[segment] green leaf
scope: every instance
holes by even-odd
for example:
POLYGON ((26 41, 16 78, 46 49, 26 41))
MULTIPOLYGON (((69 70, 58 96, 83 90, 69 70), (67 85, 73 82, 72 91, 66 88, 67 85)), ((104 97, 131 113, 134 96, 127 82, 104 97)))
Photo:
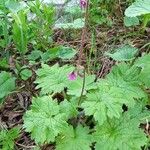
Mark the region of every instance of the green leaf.
POLYGON ((9 64, 7 58, 4 58, 0 59, 0 68, 9 68, 9 64))
POLYGON ((140 86, 141 82, 139 80, 139 76, 141 69, 137 67, 133 66, 133 67, 127 64, 123 63, 122 63, 115 66, 113 67, 111 73, 109 73, 106 77, 106 79, 101 79, 98 83, 98 89, 94 91, 87 93, 87 98, 81 105, 84 109, 85 110, 85 114, 89 116, 93 115, 96 121, 101 125, 105 122, 107 118, 119 118, 122 112, 122 104, 126 104, 129 108, 135 106, 136 102, 137 99, 141 99, 143 98, 147 99, 147 95, 142 89, 140 86))
POLYGON ((49 65, 43 64, 42 63, 42 68, 37 71, 36 73, 38 77, 37 78, 35 82, 36 83, 38 84, 36 88, 38 89, 41 88, 41 94, 55 93, 59 93, 64 90, 65 87, 67 87, 67 84, 69 80, 68 79, 68 74, 74 70, 74 68, 66 65, 62 67, 59 67, 58 64, 55 65, 51 67, 47 66, 49 65))
POLYGON ((19 12, 19 11, 24 9, 26 6, 27 5, 23 2, 7 1, 5 4, 8 9, 13 13, 15 13, 19 12))
MULTIPOLYGON (((119 80, 117 81, 122 80, 131 84, 138 86, 139 83, 141 83, 137 80, 139 80, 139 75, 141 71, 141 68, 136 66, 132 66, 129 64, 127 64, 123 62, 124 63, 120 63, 114 66, 113 66, 111 71, 106 77, 107 79, 112 81, 114 80, 116 80, 114 81, 119 80)), ((116 84, 117 86, 117 83, 116 84)))
POLYGON ((0 146, 1 150, 14 150, 14 144, 15 146, 14 141, 17 137, 18 138, 20 131, 20 129, 18 128, 13 128, 9 130, 8 131, 3 129, 3 130, 0 131, 0 146))
POLYGON ((0 103, 4 102, 3 101, 3 98, 6 96, 15 89, 15 78, 10 76, 12 75, 8 74, 10 73, 5 72, 1 72, 0 75, 0 103))
POLYGON ((73 117, 76 117, 78 113, 77 108, 78 107, 78 103, 77 98, 73 98, 69 101, 65 100, 60 103, 60 111, 61 113, 65 113, 66 117, 66 121, 67 120, 73 117))
POLYGON ((94 91, 93 91, 87 94, 87 98, 81 105, 82 109, 83 107, 85 111, 85 114, 89 116, 93 115, 96 121, 98 121, 98 124, 102 125, 105 121, 106 121, 107 117, 112 118, 119 118, 122 112, 122 106, 125 102, 126 104, 126 99, 125 99, 123 94, 119 91, 121 90, 114 87, 111 87, 110 89, 109 85, 102 85, 102 83, 99 85, 102 87, 98 89, 100 90, 94 91))
POLYGON ((66 6, 64 10, 66 13, 70 13, 71 15, 78 16, 82 14, 82 11, 79 5, 77 5, 73 6, 74 7, 70 6, 72 7, 66 6))
POLYGON ((55 48, 48 49, 46 52, 41 55, 43 61, 45 62, 49 60, 52 60, 58 58, 58 54, 59 50, 60 47, 53 47, 55 48))
MULTIPOLYGON (((140 123, 141 123, 140 119, 142 119, 141 116, 143 117, 145 115, 140 115, 143 113, 141 109, 137 109, 133 108, 135 109, 129 110, 130 111, 124 113, 119 119, 114 119, 108 120, 101 126, 96 126, 96 131, 93 135, 95 139, 96 143, 95 148, 97 150, 120 150, 141 150, 141 147, 145 145, 147 143, 147 139, 146 136, 142 130, 142 129, 139 128, 140 123)), ((139 105, 135 106, 138 107, 138 106, 139 105)))
POLYGON ((89 129, 85 127, 83 127, 80 125, 75 129, 74 130, 72 126, 70 126, 67 128, 66 128, 65 132, 56 139, 56 150, 91 150, 90 146, 92 145, 91 135, 89 135, 89 129))
MULTIPOLYGON (((73 95, 77 97, 80 97, 82 91, 83 85, 83 77, 82 79, 79 75, 76 80, 70 81, 68 81, 67 86, 68 87, 67 94, 69 95, 73 95)), ((96 89, 97 87, 95 81, 94 83, 95 76, 93 75, 87 76, 86 74, 85 79, 85 83, 84 88, 83 95, 86 95, 87 91, 91 90, 92 89, 96 89)))
POLYGON ((136 66, 131 66, 128 64, 122 63, 113 67, 111 73, 109 73, 106 77, 107 81, 110 86, 113 86, 120 89, 123 94, 124 94, 124 98, 127 99, 127 103, 126 104, 131 107, 135 105, 135 101, 136 99, 147 98, 147 96, 146 94, 141 87, 141 83, 140 78, 141 68, 136 66))
POLYGON ((14 20, 12 32, 13 32, 13 39, 17 49, 20 53, 25 54, 27 51, 28 36, 27 35, 28 28, 27 24, 26 13, 23 11, 21 11, 17 14, 12 14, 12 16, 14 20))
POLYGON ((28 80, 32 75, 32 71, 28 69, 23 69, 20 73, 21 78, 24 80, 28 80))
POLYGON ((79 18, 75 20, 74 21, 72 25, 73 28, 75 29, 79 29, 84 27, 85 23, 85 19, 81 18, 79 18))
POLYGON ((31 52, 32 53, 28 55, 28 59, 32 61, 34 61, 41 57, 42 53, 40 50, 35 50, 31 52))
POLYGON ((67 126, 67 124, 65 120, 64 121, 65 115, 64 113, 60 113, 60 108, 56 101, 52 100, 53 99, 49 96, 44 96, 42 97, 34 98, 32 102, 31 108, 32 109, 27 111, 23 118, 24 122, 24 127, 26 131, 27 132, 31 132, 31 136, 33 140, 34 139, 36 143, 40 143, 41 144, 53 142, 55 141, 55 137, 67 126))
POLYGON ((71 28, 75 29, 79 29, 84 27, 85 23, 85 19, 81 18, 79 18, 75 20, 71 23, 59 23, 55 25, 55 28, 60 28, 69 29, 73 29, 71 28))
POLYGON ((124 17, 124 23, 126 27, 129 27, 139 25, 139 19, 136 17, 124 17))
POLYGON ((143 15, 148 14, 150 13, 150 0, 136 0, 136 2, 135 2, 130 6, 126 9, 125 14, 127 17, 134 17, 143 15))
POLYGON ((72 47, 58 46, 60 47, 55 47, 50 49, 44 53, 43 52, 42 59, 44 61, 46 61, 51 60, 57 58, 66 59, 70 59, 74 57, 76 53, 77 53, 75 49, 71 48, 72 47))
POLYGON ((76 55, 77 51, 75 49, 68 47, 61 46, 63 47, 60 47, 58 54, 58 57, 62 59, 70 59, 74 57, 76 55))
POLYGON ((139 79, 142 83, 145 83, 143 84, 147 87, 145 88, 150 88, 150 75, 149 77, 150 71, 150 54, 146 54, 148 55, 145 55, 137 59, 135 63, 135 66, 141 67, 142 69, 140 74, 139 79))
POLYGON ((117 61, 129 61, 134 59, 135 57, 136 52, 137 54, 138 49, 129 45, 126 45, 122 47, 115 50, 116 52, 112 54, 107 52, 105 54, 113 59, 117 61))

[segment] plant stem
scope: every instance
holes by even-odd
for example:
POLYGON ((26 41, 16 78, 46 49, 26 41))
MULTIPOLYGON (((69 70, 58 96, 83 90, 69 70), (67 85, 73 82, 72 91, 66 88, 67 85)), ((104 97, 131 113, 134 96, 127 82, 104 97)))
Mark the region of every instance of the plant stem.
MULTIPOLYGON (((77 65, 77 67, 80 66, 82 66, 83 52, 83 50, 85 42, 85 36, 87 32, 86 32, 88 20, 88 12, 89 4, 89 0, 87 0, 87 3, 85 15, 85 25, 82 31, 81 40, 81 44, 79 52, 79 57, 77 65)), ((84 66, 84 70, 83 81, 81 93, 78 103, 78 105, 80 105, 82 98, 85 86, 85 78, 86 70, 84 66)))
POLYGON ((85 78, 85 74, 86 72, 84 67, 84 72, 83 81, 81 93, 78 103, 78 107, 80 105, 84 91, 85 85, 85 80, 86 82, 85 78))
POLYGON ((5 5, 5 0, 1 1, 3 2, 3 6, 5 7, 4 12, 4 17, 5 25, 3 27, 4 36, 5 42, 5 47, 7 48, 9 41, 8 28, 8 23, 7 12, 6 14, 7 11, 5 5))
POLYGON ((87 27, 88 21, 88 12, 89 4, 89 0, 87 0, 87 5, 85 13, 85 25, 82 30, 81 41, 81 45, 79 51, 79 58, 77 64, 77 66, 81 66, 80 65, 82 66, 82 60, 84 56, 83 54, 83 50, 85 42, 85 38, 87 31, 86 33, 87 29, 86 31, 87 27))

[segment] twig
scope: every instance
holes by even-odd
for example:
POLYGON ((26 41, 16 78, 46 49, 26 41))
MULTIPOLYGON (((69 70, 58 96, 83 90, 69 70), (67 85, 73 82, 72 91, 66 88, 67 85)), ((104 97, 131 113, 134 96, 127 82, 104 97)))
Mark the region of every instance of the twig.
POLYGON ((15 144, 24 148, 29 149, 37 147, 35 146, 37 145, 28 146, 15 142, 15 144))

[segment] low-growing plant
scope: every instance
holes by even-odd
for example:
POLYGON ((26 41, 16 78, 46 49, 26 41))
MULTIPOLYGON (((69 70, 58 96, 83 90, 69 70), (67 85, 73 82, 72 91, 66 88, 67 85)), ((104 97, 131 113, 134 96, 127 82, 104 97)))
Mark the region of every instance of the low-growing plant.
POLYGON ((13 38, 14 42, 16 45, 17 49, 21 54, 25 54, 27 51, 27 46, 28 42, 27 39, 28 41, 27 36, 27 29, 28 31, 27 27, 26 14, 24 11, 21 11, 15 14, 13 14, 13 17, 15 21, 13 25, 13 38))
POLYGON ((143 24, 143 28, 145 31, 145 28, 148 24, 150 20, 150 0, 136 0, 135 2, 126 9, 125 14, 126 16, 130 18, 130 20, 134 20, 132 21, 132 25, 137 25, 140 23, 137 23, 138 21, 138 17, 140 17, 139 19, 142 20, 143 24), (136 24, 135 22, 136 21, 136 24))
POLYGON ((0 149, 3 150, 14 150, 15 146, 14 141, 18 138, 20 133, 20 129, 18 128, 13 128, 9 130, 2 129, 2 131, 0 128, 0 149))
POLYGON ((34 46, 34 47, 38 49, 45 50, 49 47, 51 46, 52 42, 52 35, 53 31, 52 30, 54 25, 55 17, 55 7, 54 7, 51 5, 47 5, 43 3, 39 0, 34 1, 36 2, 28 2, 28 4, 30 11, 29 15, 31 19, 29 19, 29 31, 30 35, 29 38, 31 42, 34 46))
POLYGON ((111 16, 112 14, 111 13, 114 5, 116 1, 114 0, 115 1, 111 0, 91 0, 90 3, 90 13, 89 11, 90 19, 91 23, 98 24, 98 25, 107 24, 108 26, 112 26, 113 22, 111 16))
POLYGON ((0 32, 1 30, 0 36, 4 36, 3 41, 1 38, 0 47, 2 48, 6 48, 8 45, 10 41, 9 32, 8 31, 9 27, 8 22, 8 18, 7 13, 8 13, 5 3, 5 1, 3 0, 1 1, 0 2, 0 22, 1 20, 0 27, 0 32))
MULTIPOLYGON (((46 146, 54 146, 56 150, 136 150, 147 149, 150 140, 149 135, 149 126, 150 112, 148 107, 150 102, 149 100, 150 78, 150 53, 146 54, 138 55, 139 49, 130 45, 125 45, 109 52, 105 52, 105 56, 114 62, 114 65, 104 78, 99 78, 95 74, 95 67, 99 65, 97 61, 97 48, 99 44, 95 26, 105 24, 108 26, 112 26, 112 9, 114 12, 114 7, 122 7, 119 0, 119 5, 116 5, 116 1, 108 0, 100 0, 80 1, 78 6, 74 9, 65 8, 62 14, 66 17, 64 22, 56 21, 55 13, 57 11, 53 5, 45 4, 40 0, 23 2, 19 0, 0 0, 0 35, 0 47, 3 51, 1 53, 0 67, 8 71, 0 71, 0 107, 8 95, 15 90, 16 79, 12 74, 18 75, 17 85, 26 84, 20 88, 33 94, 32 103, 29 108, 21 106, 21 113, 17 119, 22 117, 22 110, 27 109, 23 116, 23 123, 18 123, 23 125, 22 133, 27 132, 27 138, 31 138, 35 145, 31 147, 35 150, 39 150, 46 146), (66 44, 53 43, 53 33, 57 30, 69 34, 69 38, 74 38, 74 45, 70 42, 66 44), (77 32, 82 28, 81 41, 80 45, 75 38, 77 32), (70 60, 78 53, 73 47, 77 47, 79 50, 77 59, 73 60, 74 66, 70 60), (36 80, 31 85, 31 89, 26 88, 36 76, 36 80), (87 34, 89 28, 93 30, 92 37, 87 34), (56 64, 54 60, 60 60, 56 64), (93 56, 96 59, 92 62, 93 56), (84 67, 82 62, 85 62, 84 67), (60 30, 62 28, 67 30, 60 30)), ((145 28, 148 23, 150 10, 149 9, 149 0, 138 0, 126 9, 125 16, 125 22, 126 26, 138 25, 142 19, 145 28)), ((19 137, 20 129, 15 127, 11 129, 8 122, 8 129, 3 129, 3 124, 0 123, 0 149, 5 150, 13 150, 19 147, 30 148, 14 141, 19 137)), ((28 98, 24 100, 24 94, 20 93, 13 96, 16 98, 14 102, 16 106, 11 113, 16 110, 18 114, 18 103, 22 105, 22 101, 28 105, 28 98)), ((108 36, 114 36, 113 30, 108 32, 108 36)), ((9 106, 9 97, 3 108, 9 106)), ((125 5, 134 1, 132 0, 127 0, 125 5)), ((0 117, 0 121, 5 121, 5 117, 0 117)), ((26 136, 26 134, 21 135, 26 136)))
POLYGON ((12 23, 12 32, 13 42, 14 42, 17 49, 22 55, 26 53, 27 51, 27 46, 28 42, 27 38, 28 40, 27 33, 28 28, 27 25, 27 12, 23 4, 20 3, 15 1, 8 1, 7 3, 6 1, 6 6, 8 9, 12 18, 14 21, 14 23, 12 23))
POLYGON ((149 70, 149 66, 150 54, 145 55, 135 60, 135 55, 138 49, 128 46, 127 46, 110 55, 110 56, 120 62, 114 66, 109 74, 104 79, 100 79, 96 82, 94 82, 95 76, 84 73, 78 74, 76 69, 72 66, 65 65, 61 67, 57 64, 51 67, 43 63, 42 68, 37 70, 37 78, 35 82, 38 84, 36 88, 41 89, 40 96, 33 98, 31 109, 27 111, 24 117, 24 127, 26 131, 31 133, 31 137, 35 140, 36 144, 56 144, 56 150, 85 150, 94 148, 97 150, 101 149, 104 150, 115 150, 119 149, 124 150, 128 149, 131 150, 140 150, 142 146, 146 145, 148 140, 146 135, 143 130, 144 129, 139 128, 140 124, 146 122, 149 118, 149 112, 145 107, 149 103, 148 96, 146 89, 150 87, 149 70), (57 97, 57 94, 61 94, 63 98, 61 102, 57 97), (134 52, 129 55, 125 49, 132 50, 134 52))

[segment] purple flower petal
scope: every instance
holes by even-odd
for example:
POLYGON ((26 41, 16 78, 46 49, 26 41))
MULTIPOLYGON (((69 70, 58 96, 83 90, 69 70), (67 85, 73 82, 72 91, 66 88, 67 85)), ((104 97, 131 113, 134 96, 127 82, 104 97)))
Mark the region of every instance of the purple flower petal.
POLYGON ((73 72, 72 72, 68 75, 68 79, 71 80, 76 80, 77 76, 77 73, 73 72))

